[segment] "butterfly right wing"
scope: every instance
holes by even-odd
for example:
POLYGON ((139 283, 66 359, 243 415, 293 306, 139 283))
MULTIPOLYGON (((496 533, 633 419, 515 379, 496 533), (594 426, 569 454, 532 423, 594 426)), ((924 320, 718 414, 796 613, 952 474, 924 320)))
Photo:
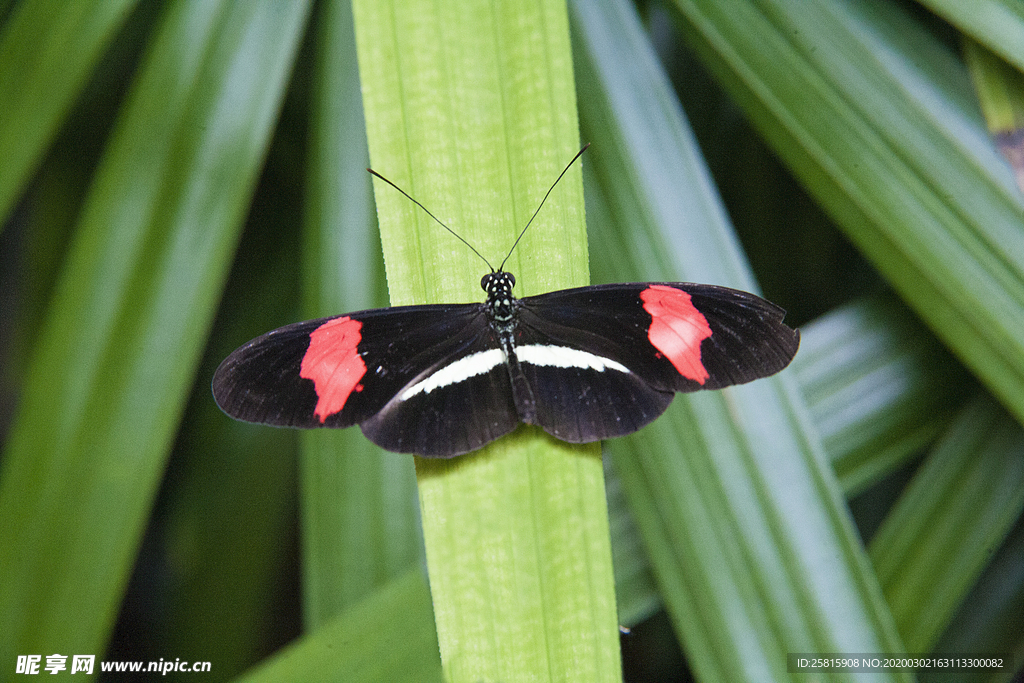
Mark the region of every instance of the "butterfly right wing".
POLYGON ((771 375, 786 367, 799 347, 799 332, 783 324, 784 310, 755 295, 722 287, 689 283, 624 283, 562 290, 520 299, 519 326, 516 332, 516 351, 520 369, 532 391, 528 408, 531 420, 556 437, 571 442, 587 442, 634 433, 663 413, 677 392, 717 389, 771 375))

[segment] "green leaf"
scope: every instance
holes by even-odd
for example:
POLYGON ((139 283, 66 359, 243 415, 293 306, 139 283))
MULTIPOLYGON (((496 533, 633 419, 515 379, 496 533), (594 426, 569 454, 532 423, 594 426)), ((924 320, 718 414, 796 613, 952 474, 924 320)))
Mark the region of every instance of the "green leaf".
POLYGON ((683 27, 692 45, 780 156, 910 306, 1019 419, 1024 419, 1024 220, 1024 203, 1006 168, 989 143, 977 115, 965 70, 944 47, 895 5, 871 0, 857 0, 842 4, 820 1, 788 0, 767 7, 744 1, 677 0, 683 27))
MULTIPOLYGON (((1019 673, 1024 664, 1024 629, 1021 624, 1024 613, 1024 523, 1019 519, 1003 546, 998 550, 972 590, 964 599, 950 626, 937 643, 934 651, 944 653, 976 652, 981 653, 1009 653, 1019 673)), ((994 673, 984 680, 1006 683, 1015 679, 1013 670, 1006 672, 994 673)))
MULTIPOLYGON (((221 300, 207 350, 201 361, 146 531, 146 535, 121 609, 109 658, 123 657, 156 660, 172 651, 183 659, 210 661, 218 677, 224 679, 243 671, 267 653, 267 643, 277 638, 283 624, 293 625, 296 608, 295 573, 298 438, 294 431, 268 429, 231 420, 219 408, 211 395, 210 379, 227 353, 266 327, 295 320, 297 288, 293 285, 298 249, 292 217, 301 198, 297 193, 275 192, 275 203, 266 202, 269 172, 261 182, 234 261, 243 267, 234 268, 221 300), (146 617, 147 629, 130 626, 125 636, 125 624, 137 624, 146 604, 160 604, 160 609, 146 617), (126 649, 125 638, 134 643, 126 649)), ((266 155, 269 168, 295 166, 278 137, 266 155)), ((287 112, 277 129, 287 126, 291 118, 287 112)))
POLYGON ((405 680, 430 682, 443 680, 430 608, 430 595, 420 570, 414 569, 399 576, 321 626, 263 662, 252 671, 236 679, 236 683, 275 683, 281 681, 302 681, 308 683, 355 683, 405 680))
MULTIPOLYGON (((322 2, 317 27, 317 68, 314 82, 306 200, 304 206, 304 318, 315 318, 387 304, 379 237, 372 200, 365 129, 362 113, 351 4, 346 0, 322 2)), ((304 620, 311 629, 421 560, 422 549, 413 460, 380 450, 355 429, 306 431, 302 435, 302 500, 304 620)))
MULTIPOLYGON (((371 161, 375 169, 406 190, 498 266, 546 192, 579 145, 565 6, 552 0, 520 5, 487 2, 390 4, 365 0, 354 4, 361 79, 371 161)), ((483 451, 453 460, 417 460, 417 475, 431 588, 445 673, 451 681, 580 679, 617 681, 620 677, 618 636, 602 466, 597 445, 575 446, 555 441, 534 428, 523 428, 483 451)), ((392 304, 480 300, 481 260, 395 190, 379 183, 375 189, 392 304)), ((580 171, 575 167, 564 177, 508 262, 521 296, 586 283, 588 274, 580 171)))
POLYGON ((1017 70, 977 43, 965 40, 964 53, 988 128, 994 134, 1006 134, 1024 128, 1024 74, 1017 70))
POLYGON ((4 102, 4 114, 0 119, 0 211, 0 228, 27 181, 48 148, 66 114, 85 85, 108 42, 134 6, 135 0, 98 0, 68 3, 58 0, 29 0, 20 4, 4 25, 0 38, 0 101, 4 102))
POLYGON ((616 599, 619 623, 630 629, 653 615, 662 605, 648 559, 643 547, 641 537, 628 507, 628 500, 621 482, 612 464, 609 457, 605 461, 605 475, 614 565, 616 599))
POLYGON ((988 128, 993 135, 1000 151, 1009 163, 1014 172, 1018 187, 1024 189, 1024 95, 1024 73, 1016 69, 974 41, 965 40, 964 53, 988 128))
POLYGON ((169 5, 116 127, 86 203, 31 366, 17 416, 6 445, 0 477, 0 518, 5 520, 0 553, 0 660, 13 661, 15 655, 36 652, 101 652, 104 647, 176 429, 279 106, 307 10, 305 3, 253 2, 240 5, 181 1, 169 5))
POLYGON ((1024 431, 998 404, 985 395, 963 409, 935 451, 926 459, 870 543, 870 555, 909 652, 929 652, 971 586, 1024 509, 1024 431))
POLYGON ((801 329, 801 347, 791 366, 810 409, 812 418, 847 497, 855 495, 907 463, 941 434, 955 410, 977 387, 962 369, 896 298, 889 295, 862 300, 836 309, 801 329))
POLYGON ((1024 70, 1024 7, 1014 0, 973 0, 969 4, 958 0, 922 0, 921 4, 925 6, 1011 63, 1019 70, 1024 70))
MULTIPOLYGON (((703 681, 786 680, 786 652, 898 652, 902 647, 835 480, 790 379, 784 375, 724 391, 678 396, 667 414, 638 434, 607 443, 645 542, 663 598, 695 673, 703 681)), ((603 144, 594 148, 589 171, 590 224, 595 267, 607 279, 686 279, 752 289, 754 280, 726 220, 688 128, 631 7, 618 1, 582 2, 572 3, 576 43, 577 76, 586 106, 580 111, 584 132, 603 144)))

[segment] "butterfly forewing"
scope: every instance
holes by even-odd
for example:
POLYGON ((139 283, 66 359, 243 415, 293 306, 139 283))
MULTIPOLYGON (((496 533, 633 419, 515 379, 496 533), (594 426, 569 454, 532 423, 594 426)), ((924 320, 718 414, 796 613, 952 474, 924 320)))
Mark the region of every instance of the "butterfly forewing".
POLYGON ((704 314, 713 332, 701 345, 702 361, 710 376, 701 389, 716 389, 748 382, 773 375, 788 366, 799 347, 799 331, 784 324, 785 311, 771 302, 746 292, 708 285, 685 284, 676 286, 684 289, 691 295, 694 306, 704 314))
POLYGON ((627 283, 568 289, 522 299, 521 323, 560 339, 563 344, 583 347, 626 366, 654 388, 676 392, 716 389, 769 376, 786 367, 799 346, 799 332, 783 324, 784 310, 755 295, 723 287, 688 283, 627 283))
POLYGON ((247 343, 233 352, 220 364, 213 378, 212 387, 215 400, 224 412, 238 420, 277 426, 306 427, 319 426, 313 415, 318 398, 310 382, 300 377, 299 368, 310 341, 310 333, 333 318, 325 318, 288 325, 272 331, 247 343))

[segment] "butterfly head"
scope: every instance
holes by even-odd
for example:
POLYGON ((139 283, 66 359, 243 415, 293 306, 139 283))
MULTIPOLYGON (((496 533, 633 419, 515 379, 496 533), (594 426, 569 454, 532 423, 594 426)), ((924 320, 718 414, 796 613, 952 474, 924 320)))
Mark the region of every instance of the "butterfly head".
POLYGON ((514 304, 515 298, 511 292, 515 284, 515 278, 513 274, 508 272, 499 270, 485 275, 481 281, 481 286, 487 293, 487 303, 497 321, 506 321, 512 319, 514 312, 514 304))

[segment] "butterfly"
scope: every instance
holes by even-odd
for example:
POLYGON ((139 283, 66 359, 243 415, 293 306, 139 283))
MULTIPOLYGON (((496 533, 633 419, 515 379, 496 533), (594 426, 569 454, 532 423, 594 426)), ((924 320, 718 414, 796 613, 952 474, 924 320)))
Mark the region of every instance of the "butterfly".
MULTIPOLYGON (((665 412, 676 393, 721 388, 769 376, 785 368, 798 350, 800 332, 783 324, 785 310, 751 293, 707 284, 659 282, 598 285, 556 291, 519 299, 514 296, 515 275, 504 270, 504 261, 480 280, 487 299, 481 303, 418 305, 367 310, 287 325, 254 339, 231 353, 216 370, 212 385, 215 401, 228 416, 248 422, 299 428, 360 426, 366 437, 385 450, 429 457, 452 457, 476 450, 527 422, 566 442, 585 443, 634 433, 665 412)), ((479 255, 477 251, 404 191, 373 170, 369 171, 401 192, 479 255)), ((585 150, 585 146, 562 171, 534 213, 534 218, 559 180, 585 150)))

